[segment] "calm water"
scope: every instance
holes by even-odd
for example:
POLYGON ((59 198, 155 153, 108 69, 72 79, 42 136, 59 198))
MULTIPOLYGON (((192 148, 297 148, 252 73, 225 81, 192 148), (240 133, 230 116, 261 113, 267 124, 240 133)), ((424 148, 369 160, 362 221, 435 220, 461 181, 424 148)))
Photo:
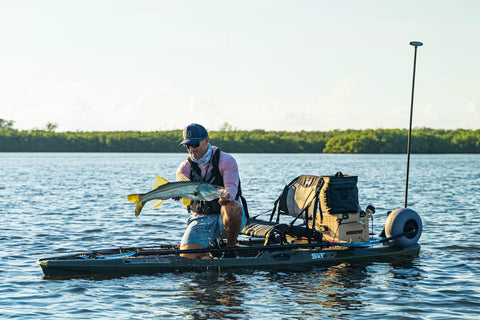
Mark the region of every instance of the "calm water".
MULTIPOLYGON (((159 209, 145 208, 139 217, 135 217, 133 204, 126 201, 125 194, 149 190, 156 174, 172 180, 177 165, 186 155, 180 154, 0 154, 0 318, 53 319, 117 318, 122 319, 328 319, 480 319, 480 155, 413 155, 411 159, 409 198, 409 206, 419 212, 424 222, 424 232, 421 239, 422 249, 419 258, 394 264, 387 263, 343 264, 300 272, 238 271, 234 272, 172 273, 104 279, 84 279, 52 280, 43 279, 41 269, 35 262, 38 258, 74 251, 124 246, 164 244, 179 241, 185 227, 186 213, 179 203, 167 200, 159 209)), ((377 208, 375 232, 379 232, 384 222, 386 210, 403 206, 406 156, 402 155, 268 155, 236 154, 241 172, 242 184, 253 214, 269 210, 285 184, 300 174, 330 175, 338 171, 359 176, 360 201, 363 208, 372 203, 377 208)))

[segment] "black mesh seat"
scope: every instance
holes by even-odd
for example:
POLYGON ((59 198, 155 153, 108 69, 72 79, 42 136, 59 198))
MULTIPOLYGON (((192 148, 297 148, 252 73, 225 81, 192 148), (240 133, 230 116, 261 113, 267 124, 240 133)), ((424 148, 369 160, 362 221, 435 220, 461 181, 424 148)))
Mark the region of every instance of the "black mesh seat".
POLYGON ((286 224, 279 224, 272 222, 255 219, 248 219, 247 223, 240 233, 255 238, 265 238, 265 245, 273 243, 281 243, 283 244, 288 243, 288 238, 303 239, 313 240, 319 243, 322 239, 322 233, 316 231, 316 230, 307 228, 302 226, 297 226, 286 224))
POLYGON ((258 238, 266 238, 270 233, 277 225, 276 223, 260 220, 253 218, 249 218, 251 219, 248 219, 246 224, 242 230, 241 233, 248 236, 258 238))
POLYGON ((270 216, 270 221, 264 221, 257 219, 249 219, 246 225, 240 233, 251 237, 262 238, 266 239, 265 244, 274 242, 287 243, 290 238, 303 239, 320 242, 322 239, 322 233, 311 227, 315 225, 315 213, 318 207, 318 196, 323 181, 321 177, 308 175, 302 175, 291 181, 284 189, 275 203, 270 216), (280 223, 280 215, 288 215, 295 218, 292 222, 288 224, 280 223), (303 226, 297 226, 293 225, 297 219, 301 217, 300 221, 304 222, 303 226), (276 221, 272 221, 275 214, 277 214, 276 221))

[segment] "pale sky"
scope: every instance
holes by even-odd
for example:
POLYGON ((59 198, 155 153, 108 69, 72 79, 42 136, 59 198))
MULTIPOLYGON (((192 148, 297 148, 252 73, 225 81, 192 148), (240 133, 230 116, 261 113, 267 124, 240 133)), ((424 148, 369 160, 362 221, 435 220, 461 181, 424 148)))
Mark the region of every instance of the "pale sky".
POLYGON ((418 49, 413 126, 441 129, 480 129, 480 1, 472 0, 335 0, 238 0, 153 0, 149 1, 63 0, 0 0, 0 119, 14 120, 16 129, 44 128, 47 122, 58 123, 58 131, 177 130, 192 122, 203 123, 208 130, 216 130, 226 122, 238 129, 295 130, 316 130, 386 128, 408 128, 414 49, 408 42, 415 40, 425 44, 418 49))

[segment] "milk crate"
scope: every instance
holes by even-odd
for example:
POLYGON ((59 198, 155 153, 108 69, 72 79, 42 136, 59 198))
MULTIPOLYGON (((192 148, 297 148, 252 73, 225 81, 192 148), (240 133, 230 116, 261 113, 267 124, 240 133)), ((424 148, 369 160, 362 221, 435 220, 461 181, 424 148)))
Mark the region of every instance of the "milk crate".
POLYGON ((322 232, 325 240, 339 242, 345 241, 346 242, 361 242, 369 240, 369 231, 368 216, 364 213, 349 213, 347 214, 324 214, 320 224, 322 226, 327 228, 322 232))

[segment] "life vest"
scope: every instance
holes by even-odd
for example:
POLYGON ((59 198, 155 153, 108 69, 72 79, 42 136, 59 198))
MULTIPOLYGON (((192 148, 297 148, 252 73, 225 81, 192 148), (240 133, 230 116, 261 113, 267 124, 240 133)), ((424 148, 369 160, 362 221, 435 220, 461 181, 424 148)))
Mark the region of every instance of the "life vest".
MULTIPOLYGON (((189 162, 191 167, 190 172, 190 181, 198 181, 205 182, 216 185, 220 186, 224 186, 223 176, 221 174, 219 168, 219 164, 221 151, 217 148, 212 156, 211 161, 212 170, 206 174, 203 178, 201 174, 201 170, 198 165, 198 164, 192 161, 190 157, 186 158, 189 162)), ((202 214, 208 215, 213 214, 220 214, 221 207, 218 202, 218 198, 210 201, 206 201, 192 200, 191 204, 187 208, 189 212, 192 211, 202 214)), ((245 200, 242 195, 240 183, 239 179, 238 191, 235 200, 241 199, 242 204, 245 212, 248 218, 248 211, 245 200)))

